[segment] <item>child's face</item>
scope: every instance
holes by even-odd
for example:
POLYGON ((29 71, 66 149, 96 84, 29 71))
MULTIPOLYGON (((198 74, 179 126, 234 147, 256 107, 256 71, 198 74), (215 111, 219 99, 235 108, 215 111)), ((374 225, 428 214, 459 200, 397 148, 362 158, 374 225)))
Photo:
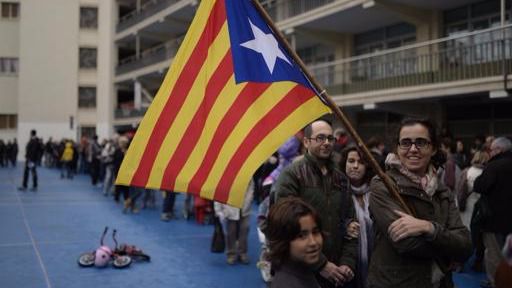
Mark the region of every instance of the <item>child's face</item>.
POLYGON ((304 263, 310 265, 316 263, 319 259, 323 244, 323 240, 321 232, 317 226, 315 221, 311 215, 307 215, 299 218, 299 223, 301 227, 301 231, 299 235, 295 239, 290 242, 290 256, 292 260, 304 263))

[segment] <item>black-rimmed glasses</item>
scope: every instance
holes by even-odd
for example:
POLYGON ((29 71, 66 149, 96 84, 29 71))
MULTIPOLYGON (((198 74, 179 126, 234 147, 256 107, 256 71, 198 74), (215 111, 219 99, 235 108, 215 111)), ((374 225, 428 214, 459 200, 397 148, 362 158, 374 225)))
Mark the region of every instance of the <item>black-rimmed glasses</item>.
POLYGON ((400 148, 406 150, 410 149, 414 143, 417 149, 422 149, 426 148, 431 144, 430 140, 423 138, 417 138, 413 140, 414 139, 406 138, 402 138, 404 139, 400 139, 398 143, 400 148))
POLYGON ((311 138, 307 137, 309 138, 307 139, 314 140, 318 143, 325 143, 327 141, 328 143, 332 143, 337 139, 334 136, 330 135, 329 135, 320 134, 315 137, 311 138))

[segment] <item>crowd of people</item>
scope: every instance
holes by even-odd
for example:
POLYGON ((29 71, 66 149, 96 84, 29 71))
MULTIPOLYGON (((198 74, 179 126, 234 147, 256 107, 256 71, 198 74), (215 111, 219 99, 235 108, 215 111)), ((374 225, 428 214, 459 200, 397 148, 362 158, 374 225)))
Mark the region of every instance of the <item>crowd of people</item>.
POLYGON ((72 180, 76 174, 89 175, 92 186, 100 189, 105 196, 111 196, 116 202, 120 202, 123 197, 123 213, 138 213, 141 208, 156 207, 155 191, 130 187, 114 185, 116 176, 130 141, 127 136, 117 136, 111 139, 106 139, 99 143, 97 136, 87 137, 83 136, 78 143, 70 139, 62 139, 57 141, 50 138, 45 142, 37 136, 37 131, 33 130, 30 133, 30 139, 25 148, 25 163, 22 184, 17 188, 21 191, 26 191, 29 187, 30 174, 33 182, 30 191, 37 191, 39 179, 37 173, 37 167, 42 166, 60 170, 60 178, 72 180), (138 203, 138 198, 142 198, 142 203, 138 203))
POLYGON ((19 150, 16 138, 15 137, 12 141, 8 139, 7 143, 3 141, 5 140, 0 139, 0 167, 7 167, 11 165, 12 167, 16 167, 17 162, 18 150, 19 150))
POLYGON ((370 160, 355 143, 333 128, 328 121, 321 120, 311 123, 298 138, 304 147, 296 149, 294 158, 278 150, 277 159, 285 159, 286 167, 279 167, 278 176, 262 178, 260 194, 269 197, 260 203, 260 230, 265 232, 266 241, 260 262, 268 264, 259 266, 270 271, 274 278, 270 287, 454 287, 452 273, 461 271, 471 255, 476 255, 470 268, 478 272, 486 271, 489 279, 480 283, 482 287, 511 287, 503 271, 510 271, 510 260, 501 253, 512 230, 507 204, 512 202, 512 195, 505 190, 511 190, 506 175, 512 175, 512 145, 507 137, 476 137, 467 152, 461 139, 453 139, 449 133, 439 133, 431 121, 423 119, 405 119, 388 145, 376 136, 366 144, 379 166, 391 180, 398 197, 388 187, 370 164, 370 160), (302 251, 296 251, 299 242, 302 251), (289 249, 283 253, 283 246, 289 249))
MULTIPOLYGON (((502 248, 511 246, 512 223, 508 205, 512 200, 508 178, 512 173, 512 143, 507 137, 476 137, 467 151, 462 140, 453 138, 448 132, 440 133, 432 122, 426 119, 404 119, 394 136, 385 140, 375 136, 368 140, 367 145, 378 166, 374 167, 369 158, 342 128, 334 129, 328 120, 316 120, 292 137, 256 172, 245 193, 245 206, 241 209, 186 194, 184 218, 194 217, 199 224, 213 223, 216 216, 223 225, 226 236, 226 260, 229 265, 250 263, 248 247, 249 220, 253 202, 258 204, 258 228, 262 251, 258 264, 264 279, 273 287, 454 287, 452 273, 461 271, 471 255, 475 255, 471 269, 487 272, 488 278, 482 285, 488 287, 511 287, 502 278, 512 262, 502 254, 502 248)), ((61 179, 71 179, 78 173, 89 173, 93 187, 100 187, 103 194, 119 202, 123 196, 123 213, 138 213, 140 208, 155 207, 155 190, 114 185, 114 181, 130 141, 126 136, 119 136, 99 142, 97 136, 82 138, 78 144, 68 138, 57 142, 49 139, 44 145, 33 130, 27 148, 22 190, 27 190, 29 172, 33 175, 32 190, 37 191, 37 165, 61 169, 61 179)), ((177 218, 174 209, 176 192, 163 190, 161 221, 168 221, 177 218)), ((12 153, 15 148, 1 148, 12 153)))

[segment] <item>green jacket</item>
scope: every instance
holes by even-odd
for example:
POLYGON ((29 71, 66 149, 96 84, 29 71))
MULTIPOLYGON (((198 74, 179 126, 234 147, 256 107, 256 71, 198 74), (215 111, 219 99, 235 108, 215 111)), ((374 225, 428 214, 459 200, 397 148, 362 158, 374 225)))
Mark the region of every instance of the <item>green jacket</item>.
POLYGON ((462 223, 454 200, 447 188, 440 185, 431 199, 418 184, 413 182, 396 170, 392 169, 387 173, 398 185, 400 195, 418 218, 430 221, 434 224, 435 231, 432 237, 421 236, 405 238, 395 243, 390 240, 387 230, 390 224, 399 217, 392 210, 403 211, 388 191, 380 177, 373 178, 370 187, 370 209, 376 229, 376 235, 374 248, 370 262, 368 282, 371 288, 383 288, 387 287, 398 288, 403 287, 428 288, 433 287, 432 280, 433 268, 436 264, 445 275, 441 279, 440 288, 453 287, 451 273, 448 268, 452 262, 464 263, 469 257, 472 251, 470 233, 462 223))
POLYGON ((339 170, 335 166, 333 162, 329 162, 327 175, 323 176, 317 161, 313 156, 306 154, 303 158, 291 164, 283 170, 273 188, 277 202, 279 198, 293 196, 299 197, 314 207, 320 216, 324 233, 323 257, 315 268, 320 269, 325 265, 327 260, 337 265, 348 265, 354 272, 357 262, 357 247, 358 243, 357 239, 351 239, 345 238, 346 232, 346 225, 356 218, 353 203, 349 193, 349 185, 348 178, 339 170))

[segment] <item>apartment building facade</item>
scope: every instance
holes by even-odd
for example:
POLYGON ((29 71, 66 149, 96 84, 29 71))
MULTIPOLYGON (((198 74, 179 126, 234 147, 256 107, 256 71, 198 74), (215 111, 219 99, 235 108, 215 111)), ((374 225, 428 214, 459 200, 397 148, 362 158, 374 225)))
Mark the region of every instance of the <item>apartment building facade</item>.
MULTIPOLYGON (((502 10, 500 0, 431 0, 260 0, 263 5, 315 77, 349 116, 364 138, 374 135, 389 136, 404 116, 427 116, 434 119, 455 136, 468 140, 479 134, 512 135, 512 97, 508 95, 512 51, 511 0, 507 0, 502 10)), ((0 60, 0 81, 0 137, 27 137, 29 129, 39 129, 44 137, 67 137, 77 139, 81 135, 98 134, 101 138, 134 130, 155 95, 178 49, 199 4, 199 0, 50 0, 42 1, 0 0, 4 14, 3 3, 17 3, 19 8, 9 8, 0 21, 0 37, 9 41, 0 41, 0 60)))
POLYGON ((28 141, 30 130, 36 129, 42 140, 67 138, 77 140, 82 135, 97 134, 104 138, 112 135, 113 95, 113 80, 115 61, 115 52, 113 40, 115 24, 117 20, 117 6, 113 0, 47 0, 41 1, 19 0, 0 1, 1 14, 0 23, 0 66, 0 139, 9 140, 16 137, 21 147, 28 141))
POLYGON ((2 39, 0 42, 0 139, 8 140, 16 137, 17 125, 17 107, 19 60, 19 4, 16 0, 11 2, 0 2, 0 39, 2 39))

